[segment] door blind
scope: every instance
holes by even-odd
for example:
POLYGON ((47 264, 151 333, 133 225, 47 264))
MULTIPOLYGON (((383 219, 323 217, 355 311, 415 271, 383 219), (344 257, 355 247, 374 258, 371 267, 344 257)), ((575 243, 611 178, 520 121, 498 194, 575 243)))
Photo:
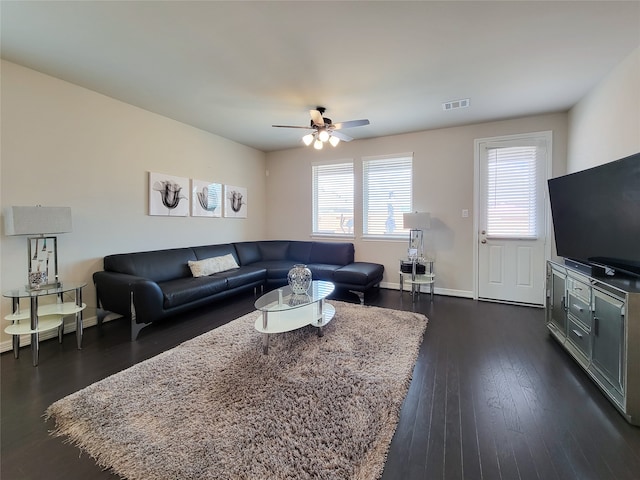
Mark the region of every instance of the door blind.
POLYGON ((536 220, 537 196, 536 188, 537 156, 537 149, 534 145, 520 147, 488 148, 487 153, 488 168, 487 173, 487 236, 491 237, 512 238, 538 238, 538 228, 536 220))

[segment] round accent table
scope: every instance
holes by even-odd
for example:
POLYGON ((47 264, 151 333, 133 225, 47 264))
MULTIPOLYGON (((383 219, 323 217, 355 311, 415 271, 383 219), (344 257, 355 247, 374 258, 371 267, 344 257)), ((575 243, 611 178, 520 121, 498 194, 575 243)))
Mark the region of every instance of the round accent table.
POLYGON ((39 333, 57 328, 58 332, 59 342, 62 343, 64 328, 63 317, 75 314, 76 320, 76 330, 77 348, 81 350, 83 323, 82 311, 87 307, 82 301, 82 288, 86 286, 85 282, 79 283, 68 282, 46 288, 36 289, 30 289, 24 288, 2 292, 3 297, 12 298, 12 314, 6 316, 5 320, 11 321, 11 325, 5 327, 5 332, 13 336, 13 349, 15 358, 19 358, 20 335, 30 334, 33 366, 38 366, 39 348, 39 333), (38 303, 39 297, 57 295, 57 302, 39 307, 38 303), (75 297, 73 302, 64 302, 63 295, 68 292, 74 292, 75 297), (30 308, 20 309, 20 299, 30 299, 30 308))
POLYGON ((435 277, 434 266, 435 259, 429 258, 422 258, 420 259, 411 260, 401 259, 400 261, 401 267, 399 272, 400 288, 401 296, 404 290, 404 284, 405 282, 411 286, 412 300, 415 300, 416 291, 420 295, 422 285, 428 285, 430 289, 430 300, 433 301, 435 277), (411 271, 403 271, 402 265, 411 264, 411 271))

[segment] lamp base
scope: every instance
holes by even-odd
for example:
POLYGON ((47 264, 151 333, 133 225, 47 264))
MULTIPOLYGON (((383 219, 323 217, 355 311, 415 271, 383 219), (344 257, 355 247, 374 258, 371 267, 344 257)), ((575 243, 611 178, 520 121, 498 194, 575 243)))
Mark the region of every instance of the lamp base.
POLYGON ((36 291, 52 289, 56 288, 60 288, 62 286, 62 282, 58 281, 53 282, 38 284, 29 284, 25 285, 25 290, 32 292, 36 291))

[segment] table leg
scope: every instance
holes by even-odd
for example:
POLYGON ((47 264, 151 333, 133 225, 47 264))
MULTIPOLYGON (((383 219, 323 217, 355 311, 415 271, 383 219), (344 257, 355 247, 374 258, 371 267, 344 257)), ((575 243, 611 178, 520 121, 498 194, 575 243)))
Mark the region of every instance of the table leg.
POLYGON ((12 339, 14 356, 15 360, 19 358, 20 338, 20 335, 12 335, 12 339))
POLYGON ((416 285, 416 281, 415 283, 416 277, 416 268, 417 264, 416 260, 412 260, 412 283, 411 287, 412 291, 412 301, 415 301, 416 285))
POLYGON ((318 303, 318 332, 318 337, 323 337, 324 334, 322 325, 324 320, 323 315, 323 311, 324 299, 321 299, 318 303))
MULTIPOLYGON (((15 360, 19 358, 20 339, 20 335, 12 335, 12 340, 14 356, 15 360)), ((19 298, 13 296, 12 301, 12 313, 17 314, 20 310, 19 298)))
MULTIPOLYGON (((269 340, 269 334, 267 333, 263 333, 263 354, 268 354, 269 340)), ((263 325, 263 329, 267 330, 268 320, 268 313, 265 309, 262 312, 263 325)))
MULTIPOLYGON (((64 329, 64 318, 65 317, 61 316, 61 323, 59 327, 58 328, 58 333, 59 343, 61 344, 63 343, 64 329)), ((58 304, 62 304, 64 302, 63 295, 61 292, 58 297, 57 302, 58 304)))
POLYGON ((38 365, 39 357, 39 333, 37 332, 38 326, 38 297, 35 295, 31 296, 30 315, 30 326, 32 331, 35 331, 31 335, 31 339, 32 361, 34 367, 38 365))
MULTIPOLYGON (((79 351, 82 347, 83 331, 83 311, 81 310, 78 312, 76 312, 76 332, 77 348, 79 351)), ((81 308, 82 306, 82 288, 76 288, 75 293, 76 305, 81 308)))

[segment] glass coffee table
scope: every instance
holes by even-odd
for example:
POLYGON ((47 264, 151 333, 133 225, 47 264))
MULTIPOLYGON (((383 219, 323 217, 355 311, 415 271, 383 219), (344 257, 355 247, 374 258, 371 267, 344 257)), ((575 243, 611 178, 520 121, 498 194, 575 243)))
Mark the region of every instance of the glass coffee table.
POLYGON ((319 336, 323 335, 322 328, 332 320, 335 314, 335 308, 330 304, 325 302, 325 298, 334 291, 334 284, 327 281, 312 281, 308 291, 302 294, 294 294, 290 286, 285 286, 269 292, 259 298, 255 303, 255 308, 261 312, 255 323, 255 329, 263 334, 263 353, 267 355, 269 344, 269 334, 288 332, 309 325, 317 327, 319 336))

